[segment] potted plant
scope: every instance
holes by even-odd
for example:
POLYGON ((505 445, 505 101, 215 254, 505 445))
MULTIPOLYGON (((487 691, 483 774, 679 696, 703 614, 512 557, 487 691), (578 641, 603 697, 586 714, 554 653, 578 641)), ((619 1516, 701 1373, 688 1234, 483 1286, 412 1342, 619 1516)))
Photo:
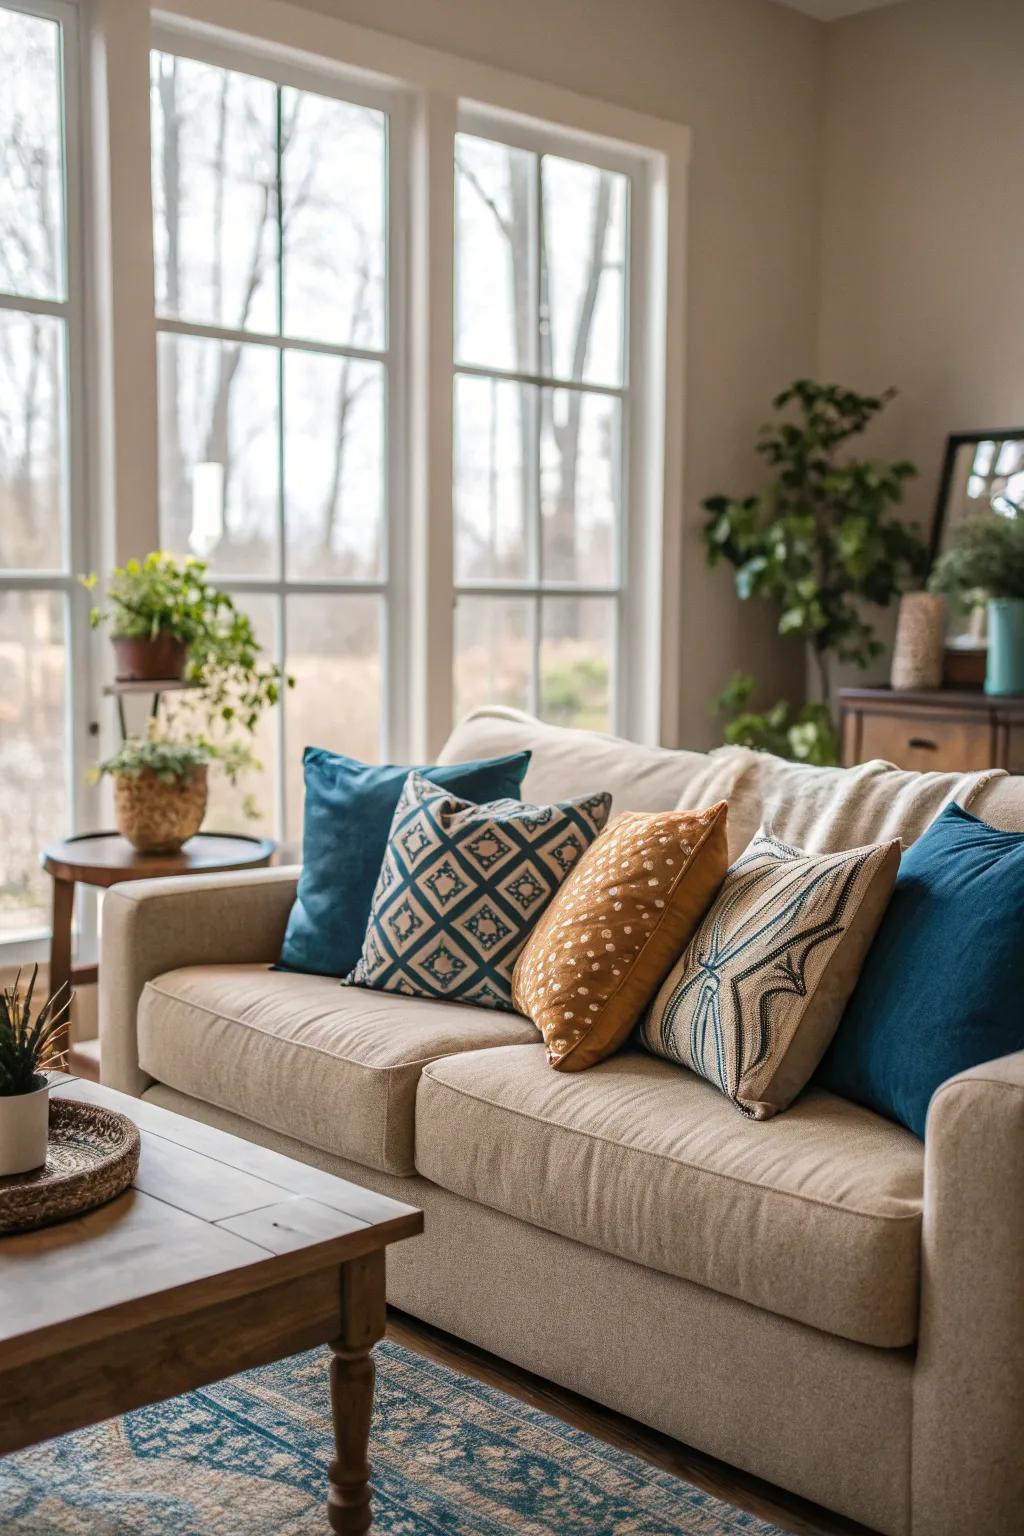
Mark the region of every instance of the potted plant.
POLYGON ((993 515, 967 522, 959 531, 951 547, 939 558, 928 582, 930 590, 943 595, 963 611, 987 608, 988 650, 984 691, 997 695, 1024 693, 1024 518, 993 515))
MULTIPOLYGON (((191 688, 175 695, 155 689, 157 698, 146 736, 127 738, 116 753, 93 770, 94 779, 108 774, 113 780, 118 829, 140 852, 174 852, 199 830, 207 803, 207 767, 216 762, 235 785, 242 770, 260 767, 248 744, 264 709, 278 704, 281 687, 295 684, 277 666, 265 664, 249 618, 237 610, 231 597, 208 581, 205 564, 188 556, 180 561, 167 552, 156 552, 115 570, 109 584, 107 609, 93 609, 92 625, 110 624, 119 653, 118 674, 155 683, 171 680, 168 668, 180 659, 180 674, 191 688)), ((259 814, 247 797, 246 814, 259 814)), ((82 578, 87 586, 95 585, 95 576, 82 578)))
POLYGON ((762 428, 756 450, 772 470, 772 480, 761 491, 739 499, 720 494, 705 499, 705 547, 710 566, 725 558, 736 568, 736 587, 740 598, 762 597, 780 606, 778 633, 799 639, 809 648, 818 676, 820 705, 809 718, 805 712, 791 721, 785 703, 760 716, 746 710, 751 689, 746 679, 737 678, 724 695, 733 739, 748 745, 802 744, 804 761, 837 760, 838 739, 831 725, 832 658, 864 667, 882 651, 864 605, 885 606, 926 569, 927 551, 915 528, 895 515, 906 481, 917 472, 910 463, 840 457, 844 444, 862 432, 895 394, 865 397, 843 387, 799 380, 775 398, 773 405, 783 418, 762 428))
MULTIPOLYGON (((258 663, 259 650, 248 618, 237 610, 232 598, 209 581, 206 564, 190 556, 180 560, 166 551, 158 551, 114 569, 108 584, 106 607, 94 607, 90 616, 93 627, 110 626, 118 681, 165 681, 185 679, 211 692, 233 690, 240 692, 242 707, 259 707, 275 699, 280 676, 277 668, 261 668, 258 663)), ((93 573, 81 579, 88 589, 95 587, 98 577, 93 573)))
POLYGON ((25 996, 20 995, 20 971, 13 985, 0 991, 0 1177, 24 1173, 42 1166, 46 1162, 49 1118, 48 1083, 44 1073, 61 1065, 63 1055, 55 1048, 70 997, 62 1000, 59 993, 50 996, 32 1017, 32 999, 38 971, 35 966, 25 996))
POLYGON ((160 739, 155 722, 147 738, 130 738, 94 771, 96 779, 109 774, 114 784, 115 819, 118 830, 140 853, 174 853, 200 829, 206 808, 208 791, 207 770, 212 755, 210 749, 200 743, 160 739))

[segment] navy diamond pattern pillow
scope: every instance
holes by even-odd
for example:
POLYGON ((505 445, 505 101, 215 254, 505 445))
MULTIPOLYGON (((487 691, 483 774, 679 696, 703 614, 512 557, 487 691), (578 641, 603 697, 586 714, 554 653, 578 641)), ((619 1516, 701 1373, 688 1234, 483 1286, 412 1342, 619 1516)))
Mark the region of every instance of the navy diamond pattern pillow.
POLYGON ((509 799, 479 805, 462 800, 416 771, 409 773, 394 816, 359 962, 343 984, 512 1010, 511 983, 515 961, 532 928, 575 863, 607 823, 612 797, 604 793, 539 808, 509 799))

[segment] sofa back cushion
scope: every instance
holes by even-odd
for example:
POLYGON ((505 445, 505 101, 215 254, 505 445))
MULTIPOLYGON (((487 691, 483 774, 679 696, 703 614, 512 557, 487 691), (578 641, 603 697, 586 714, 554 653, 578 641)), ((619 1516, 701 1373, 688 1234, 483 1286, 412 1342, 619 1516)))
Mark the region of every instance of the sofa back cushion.
POLYGON ((876 763, 859 785, 843 770, 792 764, 772 755, 725 747, 709 754, 641 745, 610 735, 548 725, 521 711, 492 706, 474 711, 455 727, 437 760, 443 764, 528 750, 533 754, 522 793, 539 804, 607 788, 613 795, 614 811, 702 810, 725 798, 729 803, 729 858, 738 858, 764 820, 783 841, 820 853, 900 838, 909 846, 952 798, 998 829, 1024 832, 1024 776, 941 774, 917 774, 876 763))
POLYGON ((706 809, 728 796, 722 785, 731 782, 731 766, 725 773, 715 762, 714 755, 642 745, 612 735, 549 725, 521 711, 494 706, 474 710, 457 725, 437 758, 444 765, 484 756, 500 756, 527 750, 533 754, 523 786, 524 797, 534 803, 545 804, 598 791, 610 791, 616 815, 625 811, 655 812, 675 809, 692 788, 696 801, 687 800, 685 809, 706 809))

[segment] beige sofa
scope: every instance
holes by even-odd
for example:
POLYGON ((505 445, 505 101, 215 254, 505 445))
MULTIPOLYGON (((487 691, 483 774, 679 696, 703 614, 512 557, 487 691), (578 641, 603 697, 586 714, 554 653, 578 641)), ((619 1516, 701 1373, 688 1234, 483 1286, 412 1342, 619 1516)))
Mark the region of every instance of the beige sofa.
MULTIPOLYGON (((629 1050, 583 1075, 551 1072, 535 1029, 520 1016, 340 988, 334 980, 272 972, 297 880, 295 868, 115 886, 104 903, 100 1001, 103 1079, 115 1087, 278 1149, 425 1208, 426 1233, 389 1256, 389 1293, 396 1306, 690 1444, 893 1536, 1016 1536, 1024 1523, 1024 1053, 982 1066, 943 1085, 932 1104, 925 1141, 853 1104, 812 1088, 786 1113, 763 1124, 746 1120, 713 1087, 669 1063, 629 1050)), ((720 794, 725 760, 555 729, 509 711, 488 710, 461 724, 443 752, 446 761, 533 748, 524 794, 538 800, 610 788, 617 809, 658 810, 720 794)), ((1024 830, 1024 779, 988 785, 972 809, 1003 827, 1024 830)), ((758 807, 737 801, 733 840, 749 837, 758 807)))

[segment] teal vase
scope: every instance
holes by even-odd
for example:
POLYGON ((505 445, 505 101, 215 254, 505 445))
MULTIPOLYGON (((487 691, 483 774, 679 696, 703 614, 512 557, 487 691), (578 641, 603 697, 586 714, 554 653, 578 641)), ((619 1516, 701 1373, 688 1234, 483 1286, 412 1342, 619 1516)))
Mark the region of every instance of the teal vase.
POLYGON ((988 602, 988 649, 985 692, 991 695, 1024 694, 1024 599, 993 599, 988 602))

